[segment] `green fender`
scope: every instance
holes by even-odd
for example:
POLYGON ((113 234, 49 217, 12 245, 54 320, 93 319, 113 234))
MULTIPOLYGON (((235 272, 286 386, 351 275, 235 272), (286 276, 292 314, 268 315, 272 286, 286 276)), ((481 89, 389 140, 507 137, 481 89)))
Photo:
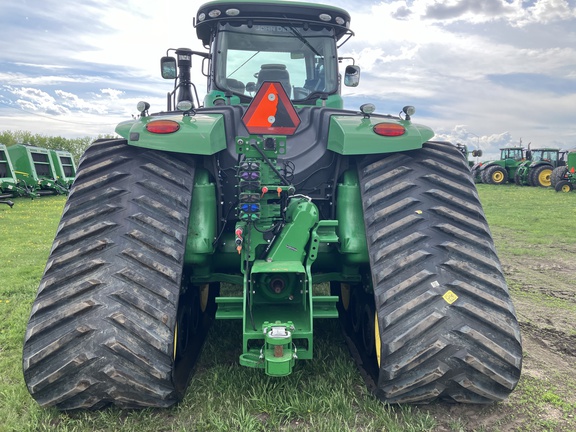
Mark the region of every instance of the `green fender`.
POLYGON ((197 114, 190 116, 184 116, 180 113, 163 115, 147 116, 134 120, 122 122, 115 129, 116 133, 128 140, 128 144, 138 147, 182 153, 204 155, 212 155, 226 148, 226 141, 224 119, 221 114, 197 114), (145 128, 148 124, 158 120, 169 120, 178 123, 180 127, 176 132, 164 134, 151 133, 145 128))
POLYGON ((434 137, 434 132, 428 127, 393 117, 378 117, 374 116, 367 118, 356 116, 345 116, 333 115, 330 121, 328 141, 328 150, 344 155, 377 154, 412 150, 421 148, 423 143, 434 137), (373 129, 378 123, 401 124, 405 129, 405 133, 400 136, 388 137, 376 134, 373 129))

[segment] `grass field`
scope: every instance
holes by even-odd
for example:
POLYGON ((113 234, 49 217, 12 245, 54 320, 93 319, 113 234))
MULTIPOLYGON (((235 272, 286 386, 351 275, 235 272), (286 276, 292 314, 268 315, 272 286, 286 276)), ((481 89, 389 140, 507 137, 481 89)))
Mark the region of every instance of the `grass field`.
POLYGON ((523 332, 525 358, 523 376, 518 387, 507 401, 491 406, 446 405, 389 407, 373 399, 368 393, 335 323, 328 320, 315 325, 315 361, 299 363, 290 377, 279 379, 268 378, 262 372, 238 366, 241 334, 233 322, 217 322, 212 328, 196 374, 184 401, 174 408, 164 410, 122 411, 115 409, 67 414, 39 407, 29 395, 22 378, 21 353, 23 338, 30 310, 65 200, 61 197, 44 197, 35 200, 17 199, 14 208, 0 207, 0 417, 0 431, 293 431, 494 431, 531 430, 576 431, 576 287, 574 282, 576 247, 576 193, 559 194, 547 189, 510 186, 479 185, 479 191, 516 305, 523 332))

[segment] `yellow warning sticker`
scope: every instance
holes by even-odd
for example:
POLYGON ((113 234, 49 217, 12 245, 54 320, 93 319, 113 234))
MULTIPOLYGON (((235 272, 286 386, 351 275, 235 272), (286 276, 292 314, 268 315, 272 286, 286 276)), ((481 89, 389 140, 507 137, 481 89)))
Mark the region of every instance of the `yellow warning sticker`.
POLYGON ((453 304, 458 298, 458 297, 453 291, 449 290, 443 295, 443 299, 449 304, 453 304))

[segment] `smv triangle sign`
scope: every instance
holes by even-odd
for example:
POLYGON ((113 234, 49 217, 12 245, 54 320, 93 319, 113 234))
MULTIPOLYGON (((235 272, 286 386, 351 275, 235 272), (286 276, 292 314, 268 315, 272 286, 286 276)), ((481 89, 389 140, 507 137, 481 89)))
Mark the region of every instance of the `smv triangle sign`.
POLYGON ((281 83, 277 82, 264 82, 256 94, 248 109, 242 119, 245 126, 250 134, 260 134, 293 135, 300 124, 300 119, 281 83))

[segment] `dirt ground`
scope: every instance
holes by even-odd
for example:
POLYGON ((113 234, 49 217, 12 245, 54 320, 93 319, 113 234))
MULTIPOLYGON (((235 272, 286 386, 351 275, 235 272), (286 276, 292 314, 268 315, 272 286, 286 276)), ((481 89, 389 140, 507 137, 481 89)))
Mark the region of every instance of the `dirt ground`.
POLYGON ((576 245, 567 247, 563 245, 561 250, 551 247, 545 258, 513 257, 500 256, 503 267, 512 295, 521 327, 524 353, 522 375, 519 385, 506 401, 486 407, 456 405, 452 406, 440 405, 420 408, 434 415, 440 426, 438 431, 576 431, 576 258, 576 245))

